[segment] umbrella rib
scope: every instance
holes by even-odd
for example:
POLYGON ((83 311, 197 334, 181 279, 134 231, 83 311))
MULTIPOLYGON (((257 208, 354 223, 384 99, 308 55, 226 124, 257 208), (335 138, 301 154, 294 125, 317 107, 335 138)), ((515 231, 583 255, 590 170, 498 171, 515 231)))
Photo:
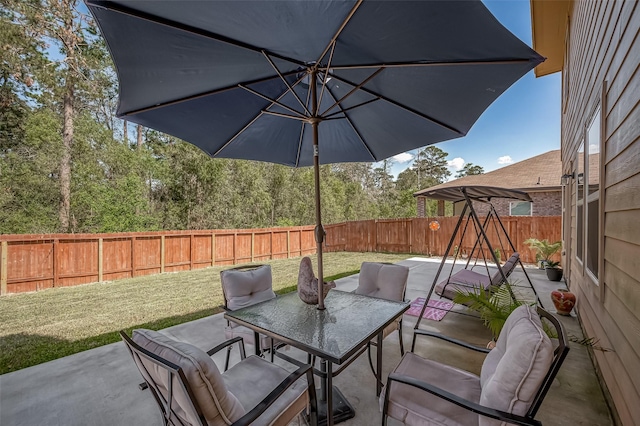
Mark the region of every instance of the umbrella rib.
POLYGON ((285 105, 278 101, 270 98, 246 86, 242 84, 238 84, 238 88, 239 87, 267 101, 271 102, 271 105, 269 107, 273 106, 274 104, 279 106, 283 108, 304 119, 308 118, 303 114, 286 105, 285 105))
POLYGON ((426 62, 422 61, 412 62, 396 62, 373 64, 367 64, 345 65, 331 66, 332 70, 346 70, 357 69, 378 68, 383 67, 387 68, 416 67, 450 66, 477 65, 499 65, 538 62, 534 59, 498 59, 494 60, 473 60, 450 62, 442 62, 438 61, 434 62, 426 62))
POLYGON ((271 58, 264 49, 262 52, 265 57, 274 70, 288 88, 288 90, 292 93, 299 103, 303 108, 307 114, 307 115, 311 115, 310 111, 307 108, 289 83, 284 77, 271 58))
MULTIPOLYGON (((304 135, 305 123, 302 123, 299 140, 295 165, 297 167, 299 166, 300 158, 302 147, 303 139, 304 135)), ((306 98, 307 103, 309 103, 311 94, 311 90, 307 91, 307 100, 306 98)))
MULTIPOLYGON (((238 88, 237 84, 197 94, 173 100, 147 107, 137 109, 120 114, 119 117, 133 115, 150 111, 161 108, 178 104, 221 93, 238 88)), ((245 85, 252 84, 256 84, 275 79, 277 77, 271 76, 254 80, 244 83, 245 85)), ((285 76, 297 73, 297 71, 290 71, 282 75, 285 76)))
POLYGON ((343 113, 360 107, 379 100, 382 98, 378 97, 373 99, 372 99, 353 106, 346 108, 340 110, 323 117, 323 120, 331 120, 341 118, 342 117, 338 117, 334 118, 334 116, 343 113))
POLYGON ((335 103, 325 110, 321 115, 322 116, 327 113, 338 105, 340 105, 343 101, 349 97, 363 86, 370 81, 382 71, 384 70, 384 68, 380 68, 364 80, 359 84, 353 87, 353 89, 351 90, 341 98, 335 101, 335 103))
POLYGON ((308 121, 308 117, 301 116, 303 117, 293 116, 286 114, 275 112, 274 111, 262 110, 261 113, 280 117, 297 120, 299 121, 306 122, 308 121))
MULTIPOLYGON (((377 159, 364 139, 352 121, 346 113, 347 109, 342 109, 342 105, 338 103, 338 107, 340 108, 340 112, 344 113, 344 117, 360 140, 362 144, 370 155, 373 161, 377 161, 377 159)), ((332 96, 334 100, 336 99, 330 91, 326 91, 332 96)))
MULTIPOLYGON (((320 96, 318 101, 318 105, 322 105, 322 101, 324 93, 326 88, 327 78, 327 72, 325 71, 323 78, 323 82, 322 87, 320 92, 320 96)), ((327 70, 330 69, 330 68, 335 50, 335 42, 332 43, 331 51, 327 65, 327 70)))
POLYGON ((354 15, 359 8, 363 1, 364 0, 359 0, 354 6, 349 13, 345 18, 341 25, 338 29, 335 34, 330 41, 327 46, 321 54, 316 62, 319 63, 335 43, 337 39, 348 23, 354 15))
MULTIPOLYGON (((426 120, 430 121, 446 129, 464 137, 465 133, 448 125, 437 119, 433 117, 424 114, 414 109, 402 104, 395 101, 385 96, 381 95, 363 87, 359 89, 366 93, 376 97, 400 108, 410 112, 419 116, 426 120)), ((332 74, 331 75, 336 78, 336 79, 352 86, 356 86, 356 84, 350 81, 332 74)))
POLYGON ((262 111, 257 115, 239 131, 222 146, 212 154, 211 153, 211 157, 215 157, 230 144, 243 132, 249 127, 257 120, 261 117, 263 112, 262 111))
MULTIPOLYGON (((164 18, 146 13, 126 6, 109 1, 97 0, 86 0, 85 4, 144 20, 178 30, 229 44, 259 53, 261 53, 261 49, 249 44, 214 33, 203 29, 180 23, 164 18)), ((305 66, 304 62, 270 52, 272 56, 301 66, 305 66)))

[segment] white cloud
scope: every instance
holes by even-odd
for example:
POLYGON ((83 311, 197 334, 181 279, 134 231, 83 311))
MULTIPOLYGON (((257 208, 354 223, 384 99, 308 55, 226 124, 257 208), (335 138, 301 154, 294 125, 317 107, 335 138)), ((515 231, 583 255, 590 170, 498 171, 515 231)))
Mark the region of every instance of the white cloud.
POLYGON ((464 159, 460 157, 457 157, 447 162, 448 167, 453 169, 456 171, 460 170, 464 167, 465 163, 464 159))
POLYGON ((513 159, 508 155, 497 158, 499 159, 498 160, 498 164, 509 164, 513 163, 513 159))
POLYGON ((396 155, 392 157, 394 161, 401 164, 410 162, 414 157, 415 156, 407 152, 404 153, 401 153, 396 155))

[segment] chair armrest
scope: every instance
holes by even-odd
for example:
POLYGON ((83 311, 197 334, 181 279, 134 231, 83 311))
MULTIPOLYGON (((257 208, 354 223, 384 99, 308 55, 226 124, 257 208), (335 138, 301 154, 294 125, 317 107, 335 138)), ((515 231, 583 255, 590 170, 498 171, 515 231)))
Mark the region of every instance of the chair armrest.
POLYGON ((232 426, 247 426, 251 424, 291 386, 306 373, 309 393, 310 393, 309 397, 311 406, 311 410, 314 414, 316 411, 315 386, 313 381, 312 366, 307 364, 300 367, 295 371, 287 376, 266 398, 261 401, 250 411, 231 425, 232 426))
MULTIPOLYGON (((524 426, 542 426, 541 421, 486 407, 460 397, 442 389, 422 381, 417 380, 411 377, 395 373, 391 373, 388 378, 387 391, 388 393, 390 385, 393 381, 406 384, 422 390, 478 414, 495 419, 513 424, 524 426)), ((386 394, 384 398, 389 398, 386 394)))
POLYGON ((418 335, 427 336, 436 338, 473 350, 478 352, 487 353, 491 350, 485 347, 472 345, 466 342, 456 339, 447 336, 442 334, 428 331, 420 329, 414 329, 413 345, 415 346, 415 340, 418 335))
POLYGON ((243 337, 236 337, 226 341, 207 351, 206 353, 210 356, 231 345, 237 342, 241 342, 240 343, 242 358, 244 358, 244 352, 245 354, 244 346, 244 342, 242 338, 243 337))

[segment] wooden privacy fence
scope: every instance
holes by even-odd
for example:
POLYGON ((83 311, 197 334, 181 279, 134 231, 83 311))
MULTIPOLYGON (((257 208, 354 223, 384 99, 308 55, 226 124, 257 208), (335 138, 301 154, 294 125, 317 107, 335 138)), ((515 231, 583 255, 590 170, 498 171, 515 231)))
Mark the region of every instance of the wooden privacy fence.
MULTIPOLYGON (((0 235, 0 295, 112 280, 152 274, 301 256, 316 253, 313 226, 233 230, 177 231, 137 233, 93 234, 0 235)), ((438 256, 443 255, 459 217, 439 217, 357 221, 326 225, 327 236, 325 243, 326 251, 377 252, 410 253, 438 256), (429 230, 429 224, 436 219, 441 227, 436 231, 429 230)), ((562 219, 558 216, 546 217, 503 217, 502 221, 523 261, 527 263, 535 263, 535 253, 522 243, 530 237, 552 241, 560 240, 562 219)), ((476 239, 475 233, 470 226, 464 239, 454 242, 459 251, 470 253, 476 239)), ((493 247, 501 247, 496 230, 491 228, 488 235, 493 247)), ((502 255, 503 260, 512 254, 507 250, 502 255)), ((509 246, 503 236, 502 245, 509 246)))
POLYGON ((148 232, 144 233, 24 235, 0 235, 0 294, 16 293, 118 279, 167 272, 301 256, 316 253, 313 226, 279 228, 228 230, 148 232))
MULTIPOLYGON (((327 232, 326 251, 381 252, 425 254, 435 256, 443 256, 460 217, 419 218, 355 221, 324 226, 327 232), (429 224, 436 220, 440 226, 437 231, 429 230, 429 224)), ((501 218, 502 223, 523 262, 536 263, 535 252, 523 243, 530 238, 547 239, 551 242, 559 241, 561 237, 561 216, 539 216, 535 217, 510 216, 501 218)), ((509 248, 501 252, 502 261, 506 260, 512 253, 499 223, 489 222, 487 237, 494 248, 504 247, 509 248)), ((472 222, 470 223, 463 239, 456 238, 453 249, 457 247, 463 253, 470 253, 477 238, 472 222)), ((461 231, 466 224, 466 219, 462 220, 461 231)), ((488 250, 484 250, 485 256, 489 256, 488 250)), ((480 217, 481 222, 486 218, 480 217)))

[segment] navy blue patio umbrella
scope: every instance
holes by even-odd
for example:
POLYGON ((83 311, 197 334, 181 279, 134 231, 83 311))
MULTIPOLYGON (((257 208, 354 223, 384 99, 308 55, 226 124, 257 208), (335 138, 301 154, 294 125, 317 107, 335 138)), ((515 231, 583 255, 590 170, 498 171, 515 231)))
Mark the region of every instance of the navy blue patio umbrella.
MULTIPOLYGON (((319 164, 346 162, 375 162, 405 151, 464 136, 486 108, 505 90, 544 59, 501 25, 480 1, 372 1, 360 0, 266 1, 172 0, 122 1, 85 0, 113 56, 120 85, 117 116, 193 143, 211 156, 272 162, 296 167, 315 166, 316 224, 319 287, 322 283, 322 244, 324 239, 319 198, 319 164)), ((319 308, 324 309, 321 288, 319 308)))

